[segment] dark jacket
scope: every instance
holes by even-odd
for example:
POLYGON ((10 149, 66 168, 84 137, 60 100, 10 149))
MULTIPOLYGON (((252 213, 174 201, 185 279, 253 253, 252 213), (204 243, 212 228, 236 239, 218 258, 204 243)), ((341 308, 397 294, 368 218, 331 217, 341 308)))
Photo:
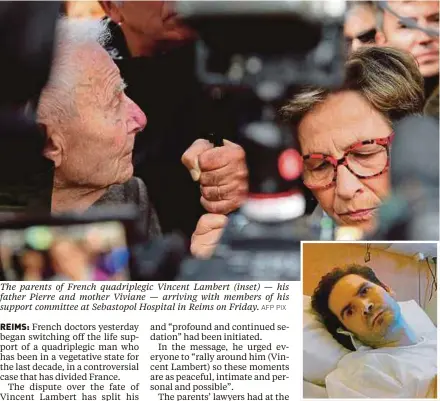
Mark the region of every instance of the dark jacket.
POLYGON ((163 233, 178 230, 190 237, 194 231, 197 221, 204 211, 200 204, 200 191, 198 183, 193 182, 188 171, 181 163, 181 157, 185 151, 196 139, 205 137, 214 127, 210 102, 208 97, 196 79, 195 72, 194 44, 186 45, 165 54, 152 57, 130 58, 122 31, 116 24, 110 22, 109 26, 112 32, 112 41, 105 47, 121 71, 121 75, 128 85, 125 93, 147 114, 147 125, 144 131, 137 135, 134 152, 135 175, 143 180, 147 186, 150 198, 155 206, 163 233))
POLYGON ((425 103, 423 111, 424 115, 434 117, 438 123, 439 117, 439 75, 433 77, 425 78, 424 82, 425 84, 425 103))
POLYGON ((434 117, 438 122, 439 118, 439 88, 437 85, 437 87, 432 93, 427 100, 424 107, 424 114, 430 116, 434 117))
POLYGON ((145 232, 148 240, 156 238, 161 236, 161 229, 154 208, 149 200, 147 190, 143 181, 138 178, 134 177, 127 182, 121 185, 114 185, 110 186, 106 193, 97 201, 93 205, 93 207, 106 206, 125 204, 135 204, 139 209, 141 220, 141 226, 145 228, 145 232))

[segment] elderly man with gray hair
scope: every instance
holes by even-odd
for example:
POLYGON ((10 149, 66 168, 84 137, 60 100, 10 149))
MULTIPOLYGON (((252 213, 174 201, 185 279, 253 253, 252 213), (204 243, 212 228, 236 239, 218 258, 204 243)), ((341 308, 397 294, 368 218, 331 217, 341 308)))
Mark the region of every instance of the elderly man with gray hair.
POLYGON ((190 237, 196 227, 195 237, 203 243, 210 243, 212 239, 206 232, 223 226, 227 220, 226 216, 240 207, 246 197, 248 188, 245 154, 240 146, 236 128, 241 121, 240 109, 226 96, 221 96, 221 106, 229 104, 235 107, 217 107, 206 87, 199 82, 196 72, 196 33, 181 20, 176 1, 99 1, 109 20, 112 37, 106 48, 120 69, 122 77, 128 84, 127 93, 149 117, 149 125, 137 136, 134 151, 135 174, 144 180, 154 203, 164 232, 177 230, 190 237), (215 147, 206 139, 210 133, 215 133, 223 138, 222 146, 215 147))
POLYGON ((140 179, 133 177, 132 153, 136 134, 144 128, 147 122, 146 117, 140 109, 124 92, 125 84, 120 75, 119 70, 102 46, 109 38, 109 33, 105 24, 99 21, 76 21, 60 20, 57 29, 57 40, 51 76, 40 98, 37 115, 38 122, 45 126, 48 137, 44 155, 55 163, 55 172, 52 205, 52 212, 63 212, 73 210, 84 211, 93 206, 132 203, 137 204, 145 221, 149 238, 159 235, 160 229, 155 212, 148 199, 146 187, 140 179))

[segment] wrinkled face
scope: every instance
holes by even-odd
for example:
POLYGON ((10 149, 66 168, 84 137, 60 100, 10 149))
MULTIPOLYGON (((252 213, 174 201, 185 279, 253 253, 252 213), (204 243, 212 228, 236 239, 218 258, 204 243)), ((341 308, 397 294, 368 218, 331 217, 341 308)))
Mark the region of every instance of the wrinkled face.
POLYGON ((188 27, 184 26, 179 19, 175 9, 175 1, 124 1, 118 8, 123 20, 123 24, 127 25, 134 31, 146 35, 148 38, 160 41, 178 41, 187 40, 193 36, 192 32, 188 27))
MULTIPOLYGON (((395 16, 388 12, 384 12, 383 27, 383 35, 378 35, 378 43, 394 47, 410 52, 417 60, 421 74, 425 77, 436 76, 439 72, 439 38, 429 35, 421 30, 409 28, 395 16)), ((400 16, 408 18, 424 28, 430 28, 438 32, 439 28, 439 1, 395 1, 388 3, 391 9, 400 16)))
POLYGON ((60 122, 62 155, 60 161, 55 163, 56 167, 56 176, 67 186, 71 184, 93 188, 105 188, 112 184, 121 184, 130 179, 133 173, 132 156, 135 134, 143 129, 146 124, 146 118, 144 114, 134 102, 124 94, 124 85, 117 67, 105 51, 98 45, 91 44, 81 46, 72 58, 76 58, 78 65, 82 66, 78 74, 75 87, 71 94, 73 101, 72 114, 70 118, 60 122))
POLYGON ((364 38, 364 34, 370 32, 374 29, 376 24, 375 15, 373 9, 362 5, 358 5, 353 7, 348 13, 344 25, 344 36, 351 44, 351 48, 348 50, 356 50, 361 47, 374 44, 374 33, 372 37, 364 38), (366 39, 372 39, 368 41, 368 43, 366 39))
POLYGON ((357 338, 367 345, 373 346, 381 344, 391 333, 396 323, 401 317, 399 305, 391 295, 389 290, 382 287, 367 280, 361 276, 354 274, 350 274, 340 279, 333 288, 329 296, 328 305, 332 313, 336 316, 346 329, 356 335, 357 338))
MULTIPOLYGON (((392 130, 390 125, 382 115, 377 111, 358 93, 351 91, 345 91, 328 96, 326 100, 309 111, 301 121, 298 128, 298 136, 302 154, 305 155, 317 153, 328 155, 340 160, 348 148, 362 141, 388 137, 392 130)), ((365 179, 356 177, 345 165, 338 165, 336 172, 336 182, 328 188, 311 190, 323 209, 339 225, 356 227, 366 232, 372 232, 376 225, 375 217, 381 203, 390 193, 390 181, 388 171, 375 177, 365 179)), ((353 155, 361 164, 368 166, 371 160, 375 161, 373 146, 360 147, 353 155)))

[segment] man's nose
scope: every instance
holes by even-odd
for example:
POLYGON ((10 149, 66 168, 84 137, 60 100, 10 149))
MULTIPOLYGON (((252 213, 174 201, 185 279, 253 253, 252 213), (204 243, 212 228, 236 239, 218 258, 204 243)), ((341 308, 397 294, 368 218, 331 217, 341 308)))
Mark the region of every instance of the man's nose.
POLYGON ((359 179, 355 175, 350 172, 346 166, 339 165, 337 170, 336 187, 336 193, 340 198, 348 200, 353 198, 359 191, 360 194, 363 190, 363 185, 359 179))
POLYGON ((139 108, 139 106, 135 103, 129 98, 129 102, 128 110, 129 114, 129 127, 128 132, 136 131, 136 133, 142 131, 145 127, 147 123, 147 118, 143 111, 139 108))
POLYGON ((364 315, 370 315, 373 309, 373 303, 368 300, 362 300, 362 310, 364 315))
MULTIPOLYGON (((423 45, 427 45, 433 42, 434 40, 435 39, 426 32, 420 29, 413 29, 413 33, 415 36, 417 44, 418 43, 423 45)), ((428 24, 424 21, 420 21, 422 22, 419 22, 419 26, 422 28, 429 28, 428 24)))
POLYGON ((433 38, 426 33, 422 31, 420 31, 418 39, 418 43, 419 43, 426 46, 432 43, 433 43, 433 38))

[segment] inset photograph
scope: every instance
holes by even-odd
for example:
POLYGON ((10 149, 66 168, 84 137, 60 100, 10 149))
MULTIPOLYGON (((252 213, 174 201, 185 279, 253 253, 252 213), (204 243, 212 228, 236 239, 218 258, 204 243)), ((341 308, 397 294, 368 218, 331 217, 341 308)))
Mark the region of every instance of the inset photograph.
POLYGON ((340 243, 302 243, 303 289, 303 398, 437 398, 437 243, 378 243, 374 242, 340 243))

